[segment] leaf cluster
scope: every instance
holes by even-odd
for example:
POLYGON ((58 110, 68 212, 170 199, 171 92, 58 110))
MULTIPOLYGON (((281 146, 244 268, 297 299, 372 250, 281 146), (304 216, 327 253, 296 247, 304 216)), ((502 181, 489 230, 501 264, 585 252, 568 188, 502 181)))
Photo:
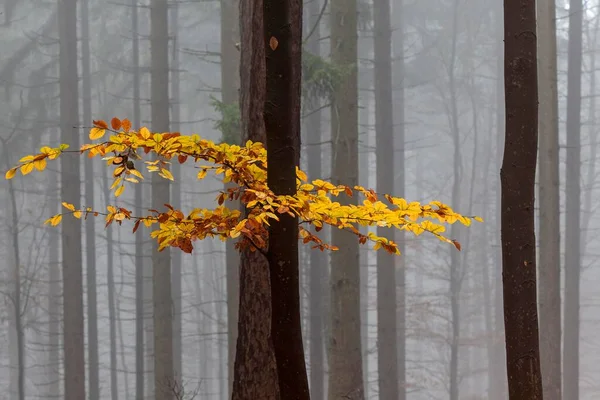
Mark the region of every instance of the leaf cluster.
MULTIPOLYGON (((116 197, 122 196, 127 184, 137 184, 145 177, 138 167, 145 166, 147 173, 156 173, 168 180, 175 180, 169 169, 171 163, 192 161, 198 165, 197 180, 203 180, 210 170, 225 183, 236 183, 216 197, 218 205, 213 209, 196 208, 186 213, 166 203, 163 210, 148 209, 148 214, 135 216, 126 208, 108 205, 104 213, 87 208, 77 209, 70 203, 62 204, 75 218, 104 215, 107 226, 114 222, 134 221, 134 233, 142 223, 147 227, 155 227, 150 236, 157 240, 161 250, 169 246, 177 247, 186 252, 192 252, 194 241, 216 236, 222 240, 241 237, 235 245, 239 248, 248 247, 253 250, 266 251, 268 240, 268 227, 282 215, 287 214, 298 218, 300 225, 299 235, 303 242, 321 250, 338 250, 335 246, 326 243, 304 226, 313 225, 317 234, 325 224, 352 232, 361 244, 372 242, 375 250, 380 249, 399 255, 398 245, 392 240, 372 233, 365 235, 359 231, 359 226, 373 226, 393 228, 408 231, 418 236, 426 232, 441 240, 452 244, 460 251, 460 244, 444 235, 446 224, 460 223, 468 227, 473 219, 481 221, 480 217, 467 217, 454 212, 449 206, 437 201, 426 204, 406 200, 359 186, 336 185, 319 179, 308 182, 306 174, 297 168, 297 193, 293 195, 276 195, 267 187, 267 154, 263 144, 249 141, 242 146, 225 143, 216 144, 197 135, 182 135, 178 133, 152 133, 145 126, 135 132, 129 121, 112 118, 110 129, 105 121, 94 121, 94 126, 90 131, 90 139, 97 142, 83 145, 79 151, 91 157, 100 156, 113 171, 114 180, 111 187, 116 197), (230 209, 223 205, 226 199, 238 199, 249 211, 244 217, 239 210, 230 209), (363 199, 360 205, 344 205, 334 200, 340 196, 358 196, 363 199), (144 161, 144 156, 153 153, 159 156, 156 161, 144 161), (108 139, 104 138, 107 132, 111 133, 108 139)), ((44 146, 38 154, 23 157, 18 165, 6 172, 6 179, 14 178, 18 169, 25 175, 36 169, 40 171, 46 167, 46 161, 55 159, 68 149, 65 144, 53 149, 44 146)), ((62 213, 49 218, 46 223, 57 225, 61 222, 62 213)))

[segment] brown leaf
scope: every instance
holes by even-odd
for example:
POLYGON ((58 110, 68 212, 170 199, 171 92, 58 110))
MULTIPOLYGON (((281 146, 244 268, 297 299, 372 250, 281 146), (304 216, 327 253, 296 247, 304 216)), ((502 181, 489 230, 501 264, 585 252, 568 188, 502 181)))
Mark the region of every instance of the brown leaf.
POLYGON ((456 248, 460 251, 461 251, 461 245, 458 241, 454 240, 452 240, 452 242, 456 248))
POLYGON ((118 130, 121 128, 122 124, 122 122, 117 118, 115 117, 111 119, 111 126, 113 129, 114 130, 118 130))
POLYGON ((272 50, 275 51, 278 46, 278 40, 273 36, 272 36, 269 41, 269 45, 272 50))
POLYGON ((94 120, 93 122, 94 126, 104 129, 108 129, 108 126, 106 122, 102 120, 94 120))

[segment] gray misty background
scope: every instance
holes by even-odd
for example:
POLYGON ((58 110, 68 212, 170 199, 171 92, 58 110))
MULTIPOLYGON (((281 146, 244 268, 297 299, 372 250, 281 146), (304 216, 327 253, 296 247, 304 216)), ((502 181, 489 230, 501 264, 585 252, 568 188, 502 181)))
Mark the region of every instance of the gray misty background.
MULTIPOLYGON (((404 0, 392 0, 392 82, 388 82, 395 99, 403 93, 403 109, 394 101, 394 124, 403 128, 404 143, 395 142, 394 157, 404 156, 404 190, 394 192, 412 201, 440 200, 464 215, 481 215, 486 223, 452 229, 451 236, 462 242, 462 253, 430 237, 404 236, 405 253, 396 266, 404 270, 405 286, 397 288, 405 297, 405 334, 406 398, 413 400, 440 399, 505 399, 506 395, 491 388, 505 386, 498 199, 503 137, 502 1, 494 0, 404 0)), ((107 193, 112 180, 103 162, 64 154, 69 163, 81 163, 81 199, 60 198, 60 161, 49 162, 46 171, 0 183, 0 399, 55 399, 63 397, 63 362, 62 315, 61 229, 41 225, 45 219, 58 212, 61 200, 102 209, 116 200, 107 193)), ((85 316, 86 389, 90 399, 137 399, 136 382, 143 382, 144 399, 153 399, 152 251, 147 229, 136 239, 129 224, 105 228, 101 216, 93 225, 82 225, 83 308, 85 316)), ((43 145, 57 146, 61 141, 59 37, 69 38, 59 34, 57 0, 0 0, 0 165, 3 172, 17 163, 21 156, 36 152, 43 145)), ((79 0, 77 8, 80 143, 89 142, 88 131, 93 119, 127 118, 152 129, 150 78, 150 1, 79 0)), ((237 301, 227 294, 225 244, 215 239, 196 243, 193 255, 171 251, 175 367, 190 398, 223 400, 228 398, 228 303, 237 301)), ((225 6, 238 8, 232 0, 169 1, 169 35, 159 39, 167 42, 170 71, 170 130, 193 133, 218 142, 224 137, 217 122, 234 117, 214 104, 221 97, 222 49, 235 53, 236 38, 221 39, 221 25, 237 25, 237 15, 220 15, 225 6)), ((600 30, 599 1, 583 2, 580 142, 581 248, 579 372, 580 399, 600 399, 599 279, 598 180, 597 53, 600 30)), ((329 254, 311 258, 311 250, 301 246, 301 285, 303 330, 311 387, 321 384, 327 392, 327 348, 329 328, 327 274, 329 254)), ((375 188, 378 177, 375 122, 374 18, 379 10, 368 0, 358 0, 359 183, 375 188)), ((365 246, 360 248, 362 366, 366 399, 379 397, 377 290, 377 254, 365 246)), ((302 164, 306 171, 309 151, 321 161, 319 177, 331 180, 330 106, 326 95, 304 105, 302 164)), ((567 68, 569 4, 556 0, 560 147, 561 227, 564 223, 567 68)), ((223 183, 211 177, 198 184, 193 164, 184 164, 171 187, 171 203, 185 210, 213 206, 223 183)), ((320 0, 305 0, 305 23, 312 53, 329 60, 329 12, 320 0)), ((132 185, 117 202, 129 208, 137 207, 132 185)), ((137 195, 149 209, 149 178, 137 195)), ((64 298, 77 302, 77 292, 68 291, 64 298)), ((400 173, 390 165, 395 180, 400 173)))

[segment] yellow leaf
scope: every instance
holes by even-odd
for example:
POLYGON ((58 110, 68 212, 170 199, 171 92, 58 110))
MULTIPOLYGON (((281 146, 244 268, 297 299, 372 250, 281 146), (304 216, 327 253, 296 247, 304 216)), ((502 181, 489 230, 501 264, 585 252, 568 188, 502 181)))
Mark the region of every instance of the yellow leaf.
POLYGON ((102 138, 105 134, 106 129, 95 127, 90 130, 89 138, 92 140, 96 140, 102 138))
POLYGON ((200 180, 204 179, 206 177, 207 173, 207 169, 203 168, 198 172, 197 177, 197 179, 200 180))
POLYGON ((133 175, 141 179, 144 179, 142 174, 137 170, 130 170, 133 175))
POLYGON ((69 203, 63 202, 62 201, 62 206, 71 211, 75 211, 75 209, 74 205, 69 203))
POLYGON ((80 219, 82 215, 82 212, 78 210, 74 212, 73 211, 73 216, 78 219, 80 219))
POLYGON ((298 169, 297 170, 297 176, 300 180, 305 182, 308 179, 307 176, 302 170, 298 169))
POLYGON ((111 186, 109 190, 112 190, 120 184, 122 180, 122 178, 118 177, 120 178, 116 178, 111 186))
POLYGON ((139 180, 135 178, 128 177, 124 179, 126 180, 126 181, 134 183, 139 183, 139 180))
POLYGON ((33 155, 23 156, 19 161, 21 163, 23 163, 35 160, 33 155))
POLYGON ((56 226, 60 223, 62 219, 62 215, 60 214, 58 214, 54 216, 45 221, 44 224, 49 224, 52 226, 56 226))
POLYGON ((119 197, 123 192, 125 188, 124 184, 123 186, 122 184, 115 192, 115 197, 119 197))
POLYGON ((5 175, 5 179, 9 180, 13 178, 16 174, 17 169, 16 168, 12 168, 8 170, 5 175))
POLYGON ((34 167, 39 171, 43 171, 46 167, 47 163, 45 158, 43 159, 34 161, 34 167))
POLYGON ((158 175, 162 175, 161 176, 172 181, 174 181, 174 178, 171 172, 164 168, 161 168, 161 173, 158 175))
POLYGON ((485 221, 480 217, 476 216, 475 216, 473 219, 478 222, 482 222, 481 223, 485 221))
POLYGON ((142 137, 147 140, 148 139, 150 138, 151 134, 147 127, 142 127, 139 132, 142 137))
POLYGON ((21 171, 23 175, 26 175, 32 172, 34 168, 34 167, 33 163, 29 163, 21 166, 21 171))

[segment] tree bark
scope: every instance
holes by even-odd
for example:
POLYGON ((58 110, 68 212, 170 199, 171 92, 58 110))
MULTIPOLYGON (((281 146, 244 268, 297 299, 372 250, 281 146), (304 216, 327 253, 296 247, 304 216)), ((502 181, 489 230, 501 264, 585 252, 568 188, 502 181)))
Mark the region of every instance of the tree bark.
MULTIPOLYGON (((373 5, 374 29, 374 72, 375 106, 377 193, 394 193, 394 176, 395 168, 390 168, 394 163, 394 152, 395 148, 392 93, 391 48, 391 36, 390 5, 389 0, 375 0, 373 5)), ((398 373, 396 322, 396 276, 394 255, 381 250, 377 252, 377 348, 379 397, 383 399, 398 399, 398 373)), ((378 227, 377 232, 378 236, 384 236, 389 232, 389 228, 378 227)))
MULTIPOLYGON (((279 400, 280 396, 275 355, 271 338, 271 295, 268 259, 262 254, 245 249, 241 255, 239 288, 240 292, 237 345, 235 354, 234 375, 232 394, 232 400, 279 400)), ((240 94, 242 141, 250 140, 266 143, 266 137, 263 113, 266 96, 264 31, 263 20, 263 0, 241 0, 240 5, 241 48, 240 75, 241 89, 240 94)))
MULTIPOLYGON (((329 400, 344 398, 354 400, 362 400, 364 396, 360 326, 360 276, 358 242, 353 234, 344 230, 332 229, 332 244, 344 250, 331 253, 331 336, 329 346, 329 400)), ((332 0, 330 4, 331 24, 330 44, 332 63, 350 67, 350 73, 334 92, 331 109, 332 163, 332 183, 354 187, 358 182, 358 110, 357 67, 357 0, 332 0)), ((340 204, 356 203, 356 198, 340 197, 340 204)))
MULTIPOLYGON (((85 398, 85 360, 83 294, 81 239, 81 222, 74 218, 65 218, 62 227, 63 294, 64 342, 64 364, 65 400, 80 400, 85 398)), ((78 105, 78 95, 77 16, 77 0, 60 0, 58 17, 60 56, 60 113, 61 143, 68 143, 72 149, 79 149, 80 145, 78 105)), ((61 157, 61 200, 71 202, 79 209, 81 192, 80 161, 69 157, 61 157)))
POLYGON ((508 0, 504 4, 505 49, 504 53, 506 124, 505 148, 501 173, 501 207, 504 308, 509 396, 511 400, 531 399, 543 399, 540 366, 537 310, 536 297, 536 268, 534 218, 535 177, 537 146, 537 122, 538 115, 537 72, 535 0, 508 0))
MULTIPOLYGON (((171 279, 171 263, 170 252, 168 248, 159 253, 158 245, 154 243, 152 252, 153 268, 154 354, 154 372, 155 400, 173 400, 174 371, 173 356, 173 322, 171 279)), ((152 132, 163 133, 169 131, 169 73, 168 40, 168 9, 166 0, 152 0, 150 9, 151 29, 151 100, 152 132)), ((161 209, 170 202, 170 194, 169 181, 156 174, 152 174, 152 209, 161 209)))
MULTIPOLYGON (((277 195, 294 195, 296 191, 296 168, 299 164, 300 150, 301 51, 302 35, 302 0, 263 0, 264 35, 266 78, 266 94, 264 106, 264 121, 267 140, 267 180, 269 188, 277 195)), ((276 358, 280 392, 282 399, 291 400, 309 399, 309 393, 302 337, 299 288, 298 219, 287 214, 278 214, 279 220, 272 222, 269 231, 269 241, 268 256, 270 272, 272 312, 271 334, 276 358)))
POLYGON ((558 114, 556 29, 554 0, 537 1, 538 39, 539 124, 539 215, 540 245, 539 266, 539 307, 540 329, 544 334, 540 336, 540 351, 542 374, 543 392, 545 400, 561 400, 561 310, 560 265, 560 220, 559 169, 559 139, 558 114))
POLYGON ((581 141, 580 137, 581 123, 581 87, 582 53, 582 27, 583 13, 582 0, 571 0, 569 4, 569 32, 567 90, 567 119, 566 124, 567 134, 565 187, 566 193, 565 250, 564 338, 563 347, 564 399, 579 399, 579 373, 580 305, 581 247, 581 228, 580 219, 581 197, 581 154, 581 141))

